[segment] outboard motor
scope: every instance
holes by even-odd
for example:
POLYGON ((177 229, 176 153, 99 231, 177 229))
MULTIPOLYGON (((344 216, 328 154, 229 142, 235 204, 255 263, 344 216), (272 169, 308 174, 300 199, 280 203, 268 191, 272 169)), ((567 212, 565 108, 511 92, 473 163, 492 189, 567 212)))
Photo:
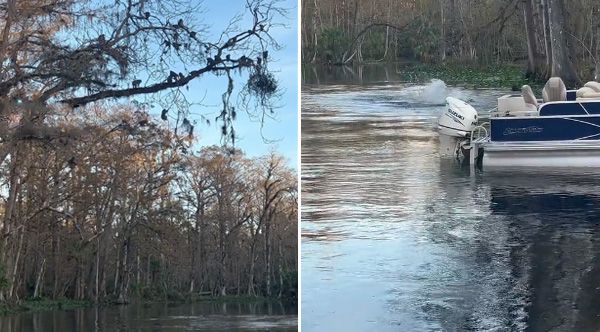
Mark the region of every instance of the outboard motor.
POLYGON ((440 151, 442 155, 457 155, 461 144, 468 143, 472 131, 477 125, 477 112, 473 107, 461 100, 451 97, 446 98, 447 105, 446 110, 441 116, 438 121, 438 131, 440 135, 440 151))

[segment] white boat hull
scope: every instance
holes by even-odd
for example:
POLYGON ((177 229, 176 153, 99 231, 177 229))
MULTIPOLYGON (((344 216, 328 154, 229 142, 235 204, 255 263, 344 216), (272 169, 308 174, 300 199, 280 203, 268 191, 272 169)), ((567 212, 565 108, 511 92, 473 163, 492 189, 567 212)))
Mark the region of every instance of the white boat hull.
POLYGON ((565 141, 543 142, 487 142, 482 145, 484 151, 482 162, 485 168, 490 167, 600 167, 600 141, 595 140, 593 141, 565 141))

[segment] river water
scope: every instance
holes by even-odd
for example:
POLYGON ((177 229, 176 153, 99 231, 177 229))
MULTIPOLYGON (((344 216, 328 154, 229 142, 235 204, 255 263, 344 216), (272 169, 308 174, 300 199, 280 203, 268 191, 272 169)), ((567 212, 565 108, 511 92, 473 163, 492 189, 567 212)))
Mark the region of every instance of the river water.
POLYGON ((600 170, 474 170, 451 159, 440 158, 435 127, 437 118, 444 109, 444 97, 450 95, 469 102, 479 110, 492 109, 498 96, 510 91, 472 90, 446 86, 441 80, 419 85, 395 83, 386 70, 357 77, 356 71, 336 69, 327 72, 312 71, 303 74, 301 147, 302 215, 301 289, 302 331, 599 331, 600 324, 600 170))
POLYGON ((44 332, 119 331, 233 331, 237 332, 258 331, 270 331, 285 332, 298 330, 297 306, 284 305, 279 303, 225 303, 202 302, 189 304, 134 304, 123 306, 90 308, 71 310, 57 310, 38 312, 32 312, 15 315, 0 317, 0 332, 44 332))

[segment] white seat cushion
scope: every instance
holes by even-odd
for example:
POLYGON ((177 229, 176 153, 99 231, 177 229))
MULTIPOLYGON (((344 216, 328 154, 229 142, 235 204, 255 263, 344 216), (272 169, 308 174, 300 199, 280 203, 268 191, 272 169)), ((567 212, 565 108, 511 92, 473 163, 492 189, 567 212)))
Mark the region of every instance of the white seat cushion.
POLYGON ((600 83, 594 81, 590 81, 586 83, 585 83, 584 87, 590 88, 597 92, 600 92, 600 83))

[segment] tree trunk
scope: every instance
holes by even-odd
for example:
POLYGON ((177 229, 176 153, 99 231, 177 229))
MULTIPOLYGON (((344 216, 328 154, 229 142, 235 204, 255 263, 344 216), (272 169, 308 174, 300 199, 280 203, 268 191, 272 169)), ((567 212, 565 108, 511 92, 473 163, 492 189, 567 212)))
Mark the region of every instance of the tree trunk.
MULTIPOLYGON (((2 237, 2 244, 0 248, 0 257, 1 259, 0 264, 4 269, 5 277, 10 281, 12 281, 13 259, 14 252, 11 251, 10 243, 10 239, 14 230, 13 229, 13 213, 17 199, 17 194, 19 182, 19 175, 17 169, 17 156, 12 156, 16 159, 11 162, 10 172, 9 195, 6 203, 5 204, 2 237)), ((8 291, 6 295, 10 301, 12 297, 12 290, 15 283, 11 282, 8 291)), ((1 293, 0 297, 5 300, 5 294, 1 293)))
POLYGON ((255 243, 256 243, 255 239, 253 239, 253 243, 251 244, 250 253, 250 265, 248 287, 248 296, 255 296, 254 282, 254 278, 255 262, 256 261, 255 256, 255 243))
POLYGON ((45 266, 46 260, 47 259, 43 258, 36 280, 33 297, 35 298, 39 297, 42 290, 42 286, 41 285, 43 278, 45 270, 45 266))
POLYGON ((220 296, 226 296, 226 286, 225 277, 226 271, 225 267, 226 249, 226 219, 224 213, 225 209, 223 199, 224 199, 220 194, 218 198, 218 203, 219 235, 219 292, 220 296))
POLYGON ((17 275, 21 254, 21 253, 25 231, 24 225, 21 230, 21 232, 16 250, 16 256, 14 260, 10 286, 8 296, 9 294, 9 299, 13 299, 16 295, 17 275))
POLYGON ((2 251, 6 258, 7 249, 8 245, 8 240, 12 230, 11 227, 11 222, 16 201, 17 193, 18 179, 19 181, 18 173, 16 169, 16 160, 11 167, 10 176, 10 183, 9 196, 5 205, 4 222, 3 237, 4 235, 2 251))
POLYGON ((313 56, 310 63, 314 63, 316 61, 318 52, 318 36, 317 23, 318 9, 317 0, 314 0, 314 11, 312 20, 313 30, 313 45, 314 51, 313 56))
POLYGON ((129 255, 131 243, 131 237, 129 234, 123 244, 122 255, 121 254, 120 282, 118 288, 118 302, 123 304, 128 302, 127 298, 128 296, 129 272, 129 255))
POLYGON ((526 32, 527 41, 528 57, 528 63, 526 71, 526 77, 539 77, 539 68, 537 64, 540 57, 537 51, 533 14, 532 0, 523 0, 524 8, 524 17, 526 32))
POLYGON ((87 264, 87 273, 85 276, 84 299, 96 299, 95 292, 95 280, 96 272, 98 268, 97 263, 95 258, 96 254, 95 252, 87 257, 91 262, 87 264))
POLYGON ((190 263, 189 269, 188 284, 189 282, 188 292, 190 295, 193 294, 194 290, 195 267, 196 263, 196 253, 197 249, 196 246, 197 226, 198 228, 197 221, 197 215, 196 218, 196 223, 195 227, 190 229, 189 234, 189 241, 190 259, 189 263, 190 263))
POLYGON ((544 76, 548 78, 551 76, 551 72, 553 64, 553 59, 552 50, 553 52, 550 30, 549 4, 549 0, 540 0, 543 15, 542 20, 544 35, 544 43, 546 54, 546 71, 544 76))
POLYGON ((560 77, 568 88, 577 86, 580 82, 574 66, 569 56, 569 52, 567 48, 566 39, 564 15, 564 9, 563 0, 547 0, 549 4, 548 8, 549 10, 550 35, 552 40, 552 66, 551 72, 552 76, 560 77))
MULTIPOLYGON (((99 264, 98 275, 99 279, 98 284, 99 284, 98 289, 98 299, 105 299, 107 296, 107 289, 106 282, 107 268, 106 266, 108 261, 107 248, 105 244, 105 240, 99 240, 99 246, 101 249, 101 254, 99 258, 99 264)), ((106 237, 106 231, 100 236, 106 237)))
POLYGON ((96 266, 94 279, 95 288, 94 295, 94 299, 97 303, 98 302, 99 298, 99 286, 100 266, 100 249, 101 251, 100 245, 99 236, 97 239, 96 258, 95 256, 96 266))
POLYGON ((200 247, 202 244, 202 240, 197 238, 201 238, 201 234, 203 230, 202 225, 204 222, 204 199, 201 193, 196 196, 198 206, 195 213, 195 224, 191 236, 192 236, 191 241, 190 269, 189 292, 190 294, 194 292, 195 284, 195 280, 197 277, 197 270, 196 265, 198 265, 198 261, 203 262, 202 253, 200 255, 199 259, 197 258, 199 249, 199 244, 198 243, 200 240, 200 247))
POLYGON ((440 0, 440 13, 441 17, 440 28, 440 39, 439 50, 440 62, 444 62, 446 58, 446 48, 445 21, 445 0, 440 0))
POLYGON ((265 252, 266 274, 266 290, 267 296, 271 296, 271 276, 272 272, 271 259, 271 255, 270 232, 270 221, 266 221, 268 222, 265 225, 265 252))
POLYGON ((58 276, 59 276, 58 269, 58 263, 60 251, 60 242, 58 236, 58 231, 59 225, 57 220, 52 223, 52 258, 51 262, 52 266, 52 299, 56 299, 58 295, 58 281, 59 283, 58 276))
POLYGON ((117 251, 115 267, 115 272, 113 290, 113 295, 116 295, 118 291, 119 287, 120 274, 121 268, 121 248, 118 248, 117 251))
POLYGON ((360 0, 355 0, 355 4, 353 16, 353 25, 352 30, 348 30, 351 31, 355 36, 357 33, 359 28, 358 27, 358 17, 360 0))
POLYGON ((149 286, 151 282, 151 256, 152 255, 148 254, 147 261, 147 266, 146 271, 147 269, 146 280, 146 285, 149 286))
POLYGON ((278 298, 281 298, 282 296, 283 289, 284 285, 283 274, 283 256, 281 240, 278 243, 278 265, 279 283, 279 287, 278 298))
POLYGON ((76 258, 77 263, 76 272, 75 293, 75 298, 78 300, 82 300, 84 297, 84 287, 85 289, 84 280, 84 274, 83 261, 81 257, 76 258))
POLYGON ((532 3, 532 8, 534 12, 533 19, 534 27, 535 31, 535 35, 537 50, 536 50, 543 58, 545 55, 545 43, 543 19, 544 16, 543 11, 543 7, 540 0, 530 0, 532 3))
POLYGON ((595 65, 594 70, 594 81, 599 82, 600 82, 600 24, 596 24, 596 32, 595 49, 596 51, 594 57, 594 61, 595 65))

